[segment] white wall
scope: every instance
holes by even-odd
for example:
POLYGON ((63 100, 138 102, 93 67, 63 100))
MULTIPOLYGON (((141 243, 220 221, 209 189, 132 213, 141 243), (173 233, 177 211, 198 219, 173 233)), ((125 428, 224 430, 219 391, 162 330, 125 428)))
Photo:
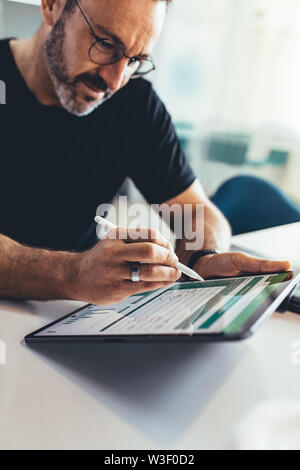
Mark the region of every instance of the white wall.
POLYGON ((175 0, 170 9, 169 16, 162 40, 159 45, 158 70, 154 83, 177 121, 190 121, 202 128, 207 124, 213 128, 220 127, 237 132, 248 132, 259 127, 271 126, 300 135, 300 0, 175 0))
POLYGON ((37 6, 27 5, 15 2, 9 2, 5 0, 0 0, 0 38, 11 37, 13 36, 21 38, 29 36, 37 30, 41 22, 40 8, 37 6))
POLYGON ((163 36, 158 48, 159 54, 157 67, 158 71, 155 78, 155 86, 166 102, 171 113, 177 121, 190 121, 195 124, 202 124, 211 120, 215 121, 219 111, 219 107, 223 91, 224 77, 226 71, 235 11, 236 0, 211 0, 207 1, 183 0, 175 0, 169 11, 166 25, 163 36))
POLYGON ((0 0, 0 37, 2 36, 3 24, 3 14, 4 16, 3 9, 3 4, 2 0, 0 0))

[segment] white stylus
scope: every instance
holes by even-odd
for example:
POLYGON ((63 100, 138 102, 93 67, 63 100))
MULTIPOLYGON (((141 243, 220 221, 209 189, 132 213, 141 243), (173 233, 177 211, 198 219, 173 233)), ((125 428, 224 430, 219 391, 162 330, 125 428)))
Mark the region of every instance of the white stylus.
MULTIPOLYGON (((100 239, 105 237, 110 230, 117 228, 118 227, 107 220, 97 215, 94 219, 96 223, 100 225, 100 232, 97 234, 100 239), (102 233, 101 231, 102 228, 102 233)), ((204 279, 193 270, 189 268, 183 264, 179 262, 177 264, 177 269, 181 271, 183 273, 192 278, 196 279, 200 281, 204 281, 204 279)))

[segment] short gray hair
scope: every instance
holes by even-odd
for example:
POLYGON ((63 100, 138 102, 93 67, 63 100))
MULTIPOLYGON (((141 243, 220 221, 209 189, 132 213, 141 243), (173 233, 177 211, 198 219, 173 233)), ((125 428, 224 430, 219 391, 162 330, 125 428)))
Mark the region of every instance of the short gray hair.
MULTIPOLYGON (((66 0, 66 2, 64 10, 68 12, 72 12, 75 8, 76 6, 76 2, 73 0, 66 0)), ((173 1, 171 0, 154 0, 157 1, 165 1, 167 4, 168 5, 173 1)))

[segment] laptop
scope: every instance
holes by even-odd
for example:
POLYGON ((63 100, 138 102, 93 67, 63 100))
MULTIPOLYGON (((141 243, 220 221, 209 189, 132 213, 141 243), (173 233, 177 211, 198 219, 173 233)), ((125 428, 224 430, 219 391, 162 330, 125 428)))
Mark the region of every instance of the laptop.
POLYGON ((195 281, 179 282, 167 288, 132 296, 121 302, 107 306, 89 304, 33 332, 25 337, 26 343, 65 342, 168 342, 181 341, 192 342, 215 341, 231 341, 242 340, 252 335, 278 308, 295 287, 300 278, 300 271, 244 276, 239 277, 214 279, 203 282, 195 281))

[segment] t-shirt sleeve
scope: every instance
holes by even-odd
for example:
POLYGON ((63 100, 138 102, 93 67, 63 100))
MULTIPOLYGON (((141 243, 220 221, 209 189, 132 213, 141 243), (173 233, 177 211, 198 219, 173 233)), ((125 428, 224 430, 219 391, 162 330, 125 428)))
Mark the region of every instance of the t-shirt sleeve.
POLYGON ((143 81, 147 86, 143 93, 142 108, 138 114, 140 117, 136 127, 139 131, 134 147, 130 160, 129 176, 149 203, 159 204, 175 197, 187 189, 195 181, 196 177, 187 159, 182 150, 170 116, 166 108, 153 89, 150 83, 143 81))

